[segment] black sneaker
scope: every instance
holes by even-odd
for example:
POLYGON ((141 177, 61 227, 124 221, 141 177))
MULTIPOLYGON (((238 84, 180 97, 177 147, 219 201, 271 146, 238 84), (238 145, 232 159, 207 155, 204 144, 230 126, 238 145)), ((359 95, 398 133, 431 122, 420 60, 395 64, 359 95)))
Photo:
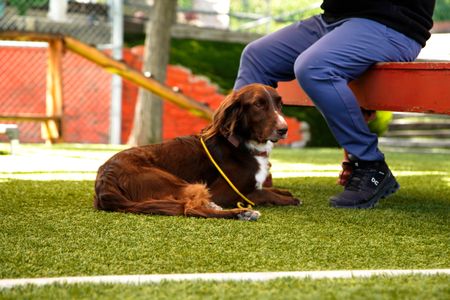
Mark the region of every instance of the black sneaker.
POLYGON ((373 162, 365 161, 355 161, 350 163, 352 166, 352 173, 347 183, 343 192, 330 198, 330 205, 337 208, 371 208, 375 206, 381 198, 384 198, 396 192, 400 187, 395 178, 384 161, 377 161, 373 162))

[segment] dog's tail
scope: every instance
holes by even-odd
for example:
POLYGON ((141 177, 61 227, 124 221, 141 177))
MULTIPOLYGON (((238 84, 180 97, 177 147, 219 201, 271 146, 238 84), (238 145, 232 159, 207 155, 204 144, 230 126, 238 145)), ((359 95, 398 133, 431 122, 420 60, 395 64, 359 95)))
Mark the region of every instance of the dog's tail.
POLYGON ((210 201, 211 196, 206 186, 202 184, 186 184, 183 188, 181 194, 177 197, 169 196, 164 199, 147 199, 139 201, 133 201, 128 199, 118 191, 114 192, 96 193, 94 203, 94 207, 101 210, 147 214, 153 214, 175 216, 184 216, 210 218, 215 218, 238 219, 248 221, 256 221, 260 216, 260 212, 251 210, 238 208, 234 209, 228 209, 224 210, 210 201))
POLYGON ((141 200, 130 200, 116 187, 109 185, 107 189, 96 187, 96 194, 94 198, 94 207, 99 210, 125 212, 148 214, 153 214, 177 216, 177 215, 207 217, 201 208, 207 206, 210 201, 211 196, 206 186, 202 184, 185 184, 180 190, 179 194, 175 196, 168 195, 161 199, 157 199, 149 198, 141 200))

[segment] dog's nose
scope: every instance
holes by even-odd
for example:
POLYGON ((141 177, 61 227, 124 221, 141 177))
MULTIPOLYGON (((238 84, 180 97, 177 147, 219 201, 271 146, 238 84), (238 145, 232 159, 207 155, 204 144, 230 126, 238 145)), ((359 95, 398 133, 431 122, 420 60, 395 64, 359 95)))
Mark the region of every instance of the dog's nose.
POLYGON ((283 136, 287 134, 288 128, 281 128, 283 129, 278 129, 277 132, 278 135, 283 136))

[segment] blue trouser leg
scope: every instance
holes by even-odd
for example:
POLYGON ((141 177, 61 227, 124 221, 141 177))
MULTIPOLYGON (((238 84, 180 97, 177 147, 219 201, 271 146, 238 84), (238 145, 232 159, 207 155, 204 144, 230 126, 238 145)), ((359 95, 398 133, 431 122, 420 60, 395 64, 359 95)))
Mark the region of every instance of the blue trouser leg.
POLYGON ((257 82, 272 86, 276 86, 278 81, 287 81, 295 78, 294 70, 293 66, 298 56, 328 31, 322 25, 323 23, 319 17, 313 17, 306 20, 295 23, 269 35, 263 37, 247 45, 241 56, 240 66, 234 88, 236 90, 248 84, 257 82))
POLYGON ((290 80, 295 77, 324 116, 330 128, 340 145, 358 159, 371 161, 384 159, 383 154, 378 150, 377 136, 369 131, 356 98, 348 86, 348 82, 358 77, 374 63, 384 61, 411 61, 415 59, 421 49, 420 45, 411 39, 379 23, 366 19, 354 18, 329 25, 324 22, 317 16, 287 27, 279 32, 267 36, 249 45, 243 53, 238 77, 235 85, 235 89, 252 82, 258 82, 275 86, 278 81, 290 80))

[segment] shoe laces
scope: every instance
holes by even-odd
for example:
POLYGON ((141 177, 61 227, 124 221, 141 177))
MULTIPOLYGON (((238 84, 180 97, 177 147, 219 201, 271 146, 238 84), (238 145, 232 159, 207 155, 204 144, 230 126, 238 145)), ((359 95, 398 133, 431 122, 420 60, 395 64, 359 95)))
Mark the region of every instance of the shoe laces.
POLYGON ((377 171, 375 168, 361 168, 357 166, 357 163, 352 163, 352 173, 345 187, 346 190, 355 191, 359 191, 363 189, 361 188, 366 188, 369 186, 368 184, 370 180, 377 171))

